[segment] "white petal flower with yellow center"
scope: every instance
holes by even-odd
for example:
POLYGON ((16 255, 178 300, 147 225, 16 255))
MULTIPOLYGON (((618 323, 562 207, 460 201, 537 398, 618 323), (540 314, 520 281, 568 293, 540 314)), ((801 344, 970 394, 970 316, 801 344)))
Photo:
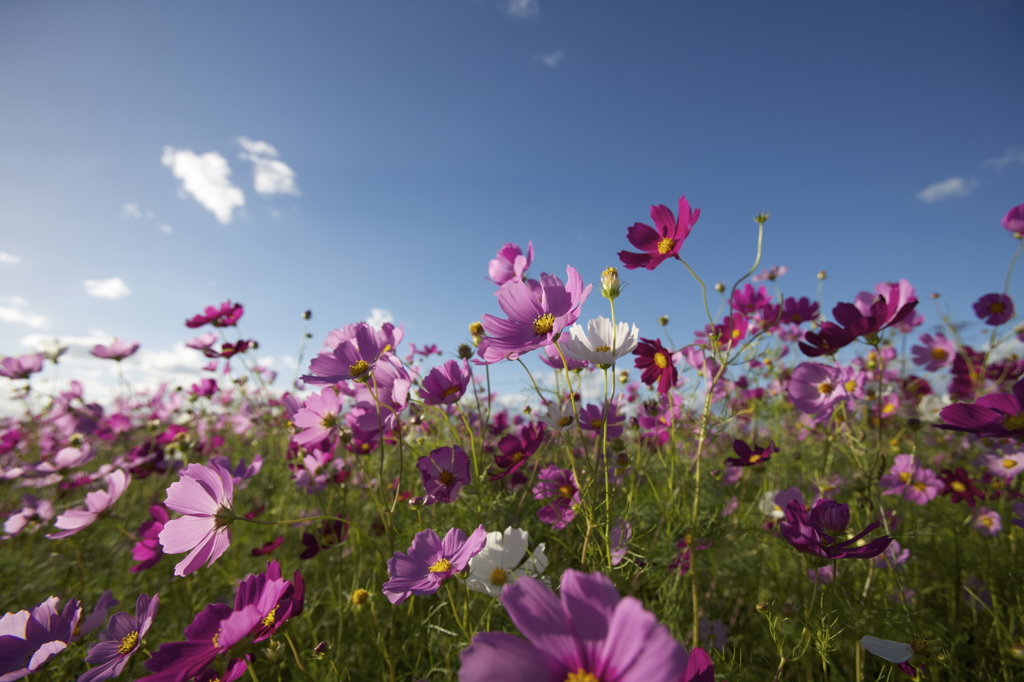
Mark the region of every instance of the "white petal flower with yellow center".
POLYGON ((544 571, 549 563, 544 553, 545 545, 541 542, 527 557, 528 543, 528 531, 507 527, 503 533, 497 531, 488 533, 484 549, 470 560, 470 574, 466 581, 467 588, 499 598, 504 585, 526 575, 536 576, 544 571))
POLYGON ((564 343, 563 350, 570 358, 590 362, 600 367, 609 367, 619 359, 631 353, 637 347, 639 331, 635 324, 631 327, 627 323, 621 322, 614 326, 609 319, 602 316, 588 321, 586 333, 578 323, 570 328, 570 339, 564 343))

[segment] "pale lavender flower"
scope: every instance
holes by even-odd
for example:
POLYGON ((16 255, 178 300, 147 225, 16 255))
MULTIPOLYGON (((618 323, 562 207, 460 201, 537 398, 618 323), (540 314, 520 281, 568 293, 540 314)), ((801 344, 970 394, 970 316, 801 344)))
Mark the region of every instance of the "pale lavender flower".
POLYGON ((181 475, 180 480, 172 484, 167 490, 166 507, 185 516, 167 521, 158 537, 165 554, 190 553, 175 566, 175 575, 182 576, 190 574, 205 564, 210 565, 226 551, 231 541, 229 526, 235 517, 232 508, 233 480, 230 472, 215 464, 203 465, 194 462, 188 466, 181 475))
POLYGON ((3 358, 0 362, 0 376, 6 377, 13 380, 22 379, 28 379, 31 374, 42 371, 44 356, 42 353, 35 353, 18 356, 11 356, 3 358))
POLYGON ((85 500, 85 509, 72 509, 58 516, 54 524, 61 531, 45 536, 50 539, 62 539, 73 535, 95 522, 101 514, 107 512, 125 491, 131 480, 130 476, 123 470, 118 469, 106 477, 107 489, 87 493, 85 500))
POLYGON ((443 581, 464 569, 472 557, 476 556, 486 544, 487 532, 481 524, 468 538, 462 530, 457 528, 450 529, 443 540, 431 528, 416 534, 408 553, 396 552, 387 563, 389 579, 383 586, 383 592, 392 604, 400 604, 413 595, 426 596, 437 592, 443 581))
POLYGON ((140 342, 134 342, 130 343, 115 338, 109 345, 97 344, 92 348, 91 353, 96 357, 103 359, 111 359, 119 362, 137 352, 140 346, 140 342))
POLYGON ((450 503, 454 501, 462 487, 471 481, 469 458, 460 446, 436 448, 427 456, 419 458, 416 465, 421 474, 423 485, 427 493, 423 504, 450 503))
POLYGON ((980 507, 974 512, 974 517, 971 526, 985 536, 992 537, 1000 533, 1002 529, 1001 518, 999 513, 986 507, 980 507))

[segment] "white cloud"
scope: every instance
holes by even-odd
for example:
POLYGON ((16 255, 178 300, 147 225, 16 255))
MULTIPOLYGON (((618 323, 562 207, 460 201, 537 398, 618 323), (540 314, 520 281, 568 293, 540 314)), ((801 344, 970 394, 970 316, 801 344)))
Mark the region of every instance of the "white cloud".
POLYGON ((1019 164, 1024 165, 1024 150, 1019 150, 1011 146, 1003 156, 987 159, 981 164, 984 166, 992 166, 997 172, 1002 170, 1007 166, 1011 164, 1019 164))
POLYGON ((973 179, 967 179, 960 177, 954 177, 931 185, 918 193, 917 198, 925 202, 930 203, 953 197, 966 197, 978 186, 978 182, 973 179))
POLYGON ((21 259, 19 256, 0 251, 0 262, 7 264, 16 264, 20 263, 21 259))
POLYGON ((117 277, 101 280, 85 280, 83 284, 88 294, 97 298, 116 299, 132 294, 122 279, 117 277))
POLYGON ((215 216, 220 223, 227 224, 232 221, 234 208, 244 206, 245 200, 243 191, 231 183, 229 176, 231 172, 226 159, 217 152, 207 152, 199 156, 189 149, 178 150, 166 145, 160 162, 171 169, 174 176, 182 181, 182 188, 215 216))
POLYGON ((381 308, 371 308, 371 315, 366 319, 367 323, 374 327, 379 329, 384 323, 394 323, 394 318, 392 314, 389 310, 381 308))
POLYGON ((170 225, 164 224, 162 224, 159 229, 166 234, 170 234, 173 233, 173 229, 170 225))
POLYGON ((278 159, 278 153, 275 147, 264 141, 254 141, 242 136, 237 141, 244 151, 239 154, 240 158, 250 161, 254 164, 254 189, 261 194, 286 194, 299 195, 300 193, 295 181, 296 173, 291 167, 278 159))
POLYGON ((564 50, 556 50, 547 54, 541 54, 537 55, 536 59, 552 69, 557 67, 563 58, 565 54, 564 50))
POLYGON ((23 324, 32 328, 40 329, 48 327, 48 322, 47 318, 41 315, 29 312, 24 308, 28 305, 26 300, 17 296, 0 297, 0 321, 16 324, 23 324))
POLYGON ((127 219, 141 219, 143 215, 138 205, 134 203, 126 203, 122 208, 121 217, 127 219))
POLYGON ((504 6, 505 11, 511 16, 524 18, 531 17, 537 14, 539 10, 539 5, 538 0, 507 0, 504 6))

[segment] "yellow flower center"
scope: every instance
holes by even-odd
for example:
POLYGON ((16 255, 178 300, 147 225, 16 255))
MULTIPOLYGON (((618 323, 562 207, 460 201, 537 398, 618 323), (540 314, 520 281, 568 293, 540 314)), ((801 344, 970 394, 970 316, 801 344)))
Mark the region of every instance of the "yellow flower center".
POLYGON ((446 470, 442 470, 439 474, 438 479, 442 484, 442 485, 449 486, 454 482, 455 478, 453 473, 446 470))
POLYGON ((262 625, 265 627, 269 627, 274 624, 276 612, 279 606, 275 606, 262 621, 262 625))
POLYGON ((989 516, 985 516, 980 519, 981 524, 989 528, 993 527, 995 521, 989 516))
POLYGON ((457 386, 452 386, 444 390, 442 394, 442 400, 454 394, 459 392, 460 388, 457 386))
POLYGON ((901 483, 905 484, 909 483, 912 477, 912 473, 904 471, 899 473, 899 479, 901 483))
POLYGON ((962 493, 966 491, 966 485, 959 481, 953 481, 951 484, 951 489, 958 493, 962 493))
POLYGON ((595 352, 607 352, 611 350, 610 346, 604 345, 602 345, 595 348, 595 352))
POLYGON ((943 361, 947 359, 948 355, 947 351, 945 349, 937 347, 933 347, 930 353, 933 360, 938 361, 943 361))
POLYGON ((591 427, 596 430, 600 430, 603 429, 604 421, 601 419, 595 419, 590 422, 591 427))
POLYGON ((882 411, 883 414, 890 414, 896 410, 896 406, 890 403, 883 406, 882 411))
POLYGON ((517 463, 525 458, 525 454, 520 451, 516 451, 518 452, 513 453, 510 458, 513 463, 517 463))
POLYGON ((666 255, 672 251, 676 243, 676 240, 666 237, 661 239, 658 243, 657 248, 658 253, 662 255, 666 255))
POLYGON ((853 392, 856 388, 856 381, 851 379, 844 383, 844 387, 847 392, 853 392))
POLYGON ((761 455, 757 454, 753 454, 749 456, 749 460, 748 460, 750 464, 756 464, 761 459, 761 455))
POLYGON ((1008 430, 1013 431, 1020 430, 1024 430, 1024 411, 1008 417, 1002 422, 1002 426, 1008 430))
POLYGON ((931 652, 927 639, 921 636, 913 636, 910 643, 912 649, 916 655, 925 658, 929 657, 931 652))
POLYGON ((321 426, 326 429, 332 429, 339 425, 340 421, 337 414, 327 413, 321 421, 321 426))
POLYGON ((118 654, 126 654, 133 650, 137 644, 139 636, 138 631, 132 631, 121 640, 121 643, 117 651, 118 654))
POLYGON ((1005 469, 1011 469, 1015 467, 1017 463, 1015 460, 1009 458, 1005 458, 1002 463, 1005 469))
POLYGON ((559 495, 563 498, 567 499, 571 498, 572 494, 572 487, 568 485, 563 485, 558 488, 559 495))
POLYGON ((1002 314, 1005 310, 1005 305, 1001 302, 997 301, 990 304, 990 308, 989 310, 990 314, 995 315, 1002 314))
POLYGON ((564 682, 601 682, 594 674, 584 671, 581 667, 575 672, 570 672, 564 682))
POLYGON ((666 368, 669 363, 668 357, 664 353, 658 352, 654 355, 653 359, 656 366, 662 369, 666 368))
POLYGON ((365 603, 369 599, 370 595, 368 591, 361 588, 354 591, 351 597, 351 601, 353 605, 360 605, 365 603))
POLYGON ((452 569, 452 566, 449 560, 445 558, 442 558, 429 567, 429 572, 434 573, 446 572, 452 569))
POLYGON ((349 366, 349 370, 352 377, 358 377, 366 373, 369 369, 369 364, 364 360, 360 360, 355 363, 349 366))
POLYGON ((544 335, 549 333, 552 331, 555 319, 553 315, 547 313, 536 318, 533 323, 534 332, 538 335, 544 335))
POLYGON ((921 481, 918 481, 913 484, 914 488, 921 492, 925 491, 927 487, 925 483, 921 481))
POLYGON ((819 393, 823 395, 829 395, 833 392, 834 388, 832 384, 828 382, 822 382, 818 387, 819 393))
POLYGON ((219 647, 219 640, 220 630, 218 630, 215 634, 212 639, 212 643, 214 647, 219 647))
POLYGON ((507 573, 502 567, 495 567, 491 574, 489 579, 491 584, 498 586, 506 584, 507 580, 507 573))
POLYGON ((742 332, 738 329, 733 329, 731 332, 731 338, 735 340, 739 338, 742 332))
POLYGON ((574 418, 570 416, 564 416, 557 421, 558 427, 564 427, 570 425, 573 421, 574 418))
POLYGON ((802 316, 798 314, 793 314, 791 317, 792 322, 795 323, 799 324, 802 320, 802 316))

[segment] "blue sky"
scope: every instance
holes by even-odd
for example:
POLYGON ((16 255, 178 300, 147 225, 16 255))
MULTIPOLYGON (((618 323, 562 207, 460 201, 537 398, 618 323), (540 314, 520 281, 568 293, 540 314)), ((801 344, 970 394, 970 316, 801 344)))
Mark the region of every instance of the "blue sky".
MULTIPOLYGON (((40 2, 0 3, 0 354, 22 354, 47 336, 77 341, 60 380, 106 381, 111 370, 79 347, 115 336, 142 342, 144 351, 126 369, 135 383, 190 377, 200 360, 179 344, 194 335, 181 322, 207 305, 230 299, 246 304, 242 333, 261 342, 261 354, 290 377, 306 309, 312 309, 313 351, 329 330, 382 312, 405 324, 407 341, 437 344, 450 356, 482 313, 499 314, 486 266, 503 242, 535 243, 534 276, 575 266, 589 283, 625 249, 628 225, 648 221, 651 203, 674 207, 682 194, 703 212, 682 254, 709 284, 742 276, 753 260, 757 211, 770 211, 762 266, 788 265, 780 284, 787 295, 815 296, 817 271, 826 270, 825 309, 883 281, 906 278, 916 287, 929 331, 938 320, 929 294, 938 291, 956 319, 974 324, 969 304, 985 293, 1002 290, 1006 265, 1017 244, 999 225, 1004 213, 1024 200, 1024 55, 1019 51, 1024 5, 1010 1, 636 3, 575 0, 394 0, 381 2, 40 2)), ((698 288, 678 262, 653 271, 621 272, 628 285, 616 311, 648 337, 658 334, 657 316, 670 315, 672 337, 681 344, 703 320, 698 288)), ((596 294, 583 309, 583 320, 608 311, 596 294)), ((519 391, 519 373, 501 374, 500 390, 519 391)), ((1023 274, 1016 276, 1009 292, 1020 300, 1023 274)))

